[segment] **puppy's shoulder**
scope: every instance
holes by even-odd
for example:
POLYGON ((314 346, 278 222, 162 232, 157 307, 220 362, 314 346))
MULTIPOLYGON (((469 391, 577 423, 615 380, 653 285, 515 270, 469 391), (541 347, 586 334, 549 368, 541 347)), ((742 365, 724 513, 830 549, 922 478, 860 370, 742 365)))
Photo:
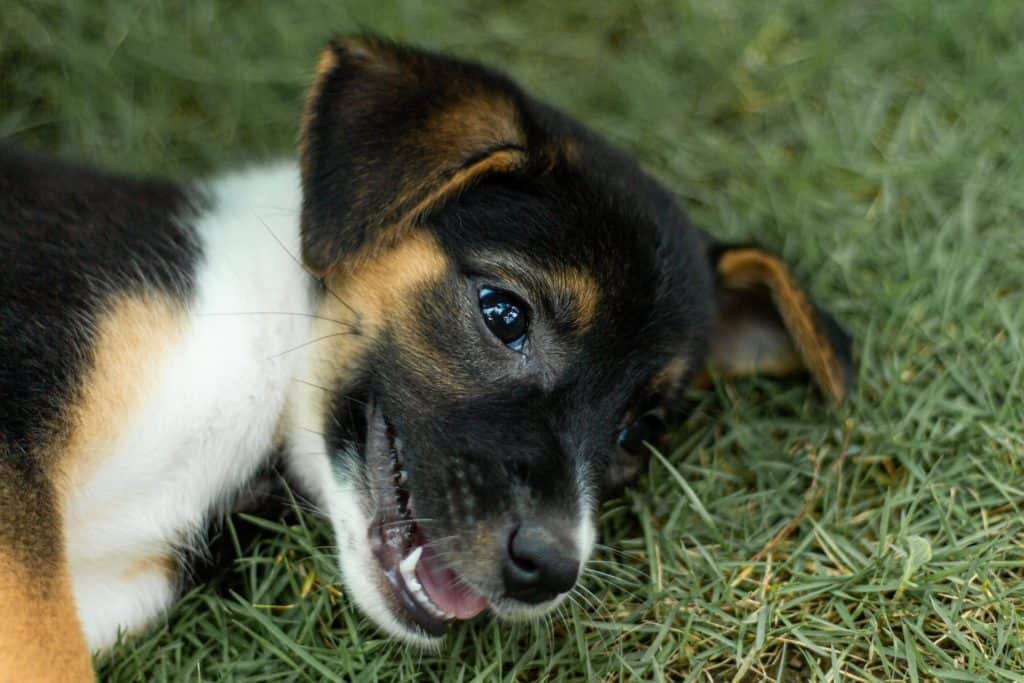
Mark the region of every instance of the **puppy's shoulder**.
POLYGON ((72 404, 93 358, 93 353, 107 318, 150 317, 149 302, 160 301, 164 311, 190 299, 201 250, 193 225, 204 200, 185 186, 162 180, 128 178, 0 146, 0 288, 0 415, 0 451, 26 469, 54 451, 68 406, 72 404))

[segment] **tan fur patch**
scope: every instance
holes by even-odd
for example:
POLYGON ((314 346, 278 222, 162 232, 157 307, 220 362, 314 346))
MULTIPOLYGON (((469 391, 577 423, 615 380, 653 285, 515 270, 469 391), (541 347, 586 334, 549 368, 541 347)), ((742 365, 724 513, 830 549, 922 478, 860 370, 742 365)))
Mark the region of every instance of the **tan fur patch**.
POLYGON ((521 151, 509 149, 499 150, 470 166, 457 171, 439 187, 429 192, 415 206, 409 213, 410 218, 418 217, 444 200, 456 195, 481 177, 490 173, 509 172, 521 166, 525 161, 525 154, 521 151))
MULTIPOLYGON (((420 217, 444 201, 456 196, 482 177, 491 173, 509 172, 523 165, 527 158, 523 152, 513 149, 500 149, 467 167, 458 169, 439 185, 435 186, 438 175, 442 175, 449 169, 441 164, 436 170, 423 176, 422 182, 400 189, 388 206, 381 213, 402 212, 393 224, 383 229, 377 240, 378 244, 393 245, 403 239, 407 231, 412 228, 420 217)), ((368 254, 373 255, 372 248, 368 254)))
POLYGON ((156 378, 155 370, 162 354, 185 332, 186 313, 180 305, 166 297, 147 295, 143 296, 125 296, 110 302, 97 323, 90 367, 86 373, 80 391, 67 417, 66 438, 59 463, 60 475, 58 482, 65 495, 101 461, 104 446, 115 438, 131 410, 138 405, 156 378))
POLYGON ((448 157, 452 161, 459 161, 450 158, 453 153, 462 154, 467 150, 485 150, 497 145, 522 147, 526 145, 525 135, 519 123, 519 115, 515 104, 504 96, 500 96, 490 91, 468 93, 464 99, 453 104, 428 123, 423 133, 424 143, 436 149, 440 157, 448 157))
MULTIPOLYGON (((807 297, 782 262, 767 253, 754 249, 740 249, 727 252, 719 259, 718 269, 726 288, 745 289, 757 284, 768 285, 773 300, 790 336, 813 379, 832 402, 839 405, 846 395, 842 369, 827 337, 816 322, 816 314, 807 297)), ((778 370, 791 370, 792 361, 781 362, 784 366, 778 370)))
MULTIPOLYGON (((378 250, 373 259, 363 258, 337 270, 326 282, 329 290, 317 315, 322 318, 313 322, 311 339, 320 341, 312 351, 314 377, 308 380, 319 384, 349 377, 362 365, 365 352, 388 324, 413 314, 412 301, 408 294, 424 284, 438 281, 445 277, 450 266, 448 259, 434 238, 426 232, 418 231, 410 234, 392 247, 378 250)), ((398 323, 399 333, 404 326, 398 323)))
POLYGON ((582 145, 579 140, 569 137, 562 137, 553 139, 545 143, 540 153, 546 161, 549 168, 561 163, 565 163, 574 166, 580 165, 583 161, 583 156, 582 145))
POLYGON ((467 93, 464 99, 453 103, 441 113, 428 121, 413 143, 426 149, 434 167, 430 172, 423 174, 421 183, 402 189, 392 204, 393 208, 408 207, 402 221, 413 220, 441 202, 457 194, 486 174, 508 172, 520 167, 526 162, 526 154, 518 148, 525 146, 525 135, 519 123, 519 115, 514 103, 503 97, 487 91, 467 93), (490 149, 495 151, 469 165, 465 166, 467 154, 485 152, 490 149), (451 175, 437 186, 437 178, 451 175))
POLYGON ((562 138, 561 143, 562 157, 572 164, 577 164, 581 162, 583 158, 582 146, 580 142, 573 138, 562 138))
POLYGON ((684 354, 674 358, 653 377, 650 386, 651 393, 658 394, 668 398, 674 397, 680 392, 687 388, 681 385, 691 366, 692 359, 684 354))
POLYGON ((0 549, 0 683, 45 682, 78 682, 94 680, 89 652, 79 623, 66 568, 62 566, 50 567, 53 571, 47 576, 34 575, 0 549))
POLYGON ((170 581, 174 579, 177 569, 174 559, 167 555, 152 555, 137 559, 130 563, 121 574, 120 578, 126 582, 130 582, 148 575, 158 575, 170 581))
POLYGON ((566 267, 553 272, 550 277, 554 290, 567 298, 571 303, 573 323, 581 330, 586 330, 594 321, 599 303, 600 289, 596 279, 588 272, 572 267, 566 267))

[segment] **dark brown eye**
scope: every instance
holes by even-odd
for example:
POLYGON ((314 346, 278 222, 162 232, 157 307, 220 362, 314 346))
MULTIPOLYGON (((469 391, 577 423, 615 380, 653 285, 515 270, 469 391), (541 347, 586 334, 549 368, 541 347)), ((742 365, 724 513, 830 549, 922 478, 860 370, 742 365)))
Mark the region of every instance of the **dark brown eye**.
POLYGON ((657 446, 666 431, 666 424, 660 415, 655 411, 651 411, 640 416, 622 430, 618 436, 618 446, 631 455, 640 456, 647 453, 645 442, 657 446))
POLYGON ((515 351, 521 351, 525 343, 528 326, 528 307, 520 298, 510 292, 484 287, 479 290, 479 307, 485 323, 489 330, 504 344, 515 351))

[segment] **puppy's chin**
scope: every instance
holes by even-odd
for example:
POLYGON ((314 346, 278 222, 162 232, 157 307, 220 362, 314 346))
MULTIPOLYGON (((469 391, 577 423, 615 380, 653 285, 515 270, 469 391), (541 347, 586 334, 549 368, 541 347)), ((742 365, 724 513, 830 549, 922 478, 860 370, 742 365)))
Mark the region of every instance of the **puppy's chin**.
MULTIPOLYGON (((339 546, 338 558, 346 591, 361 611, 366 615, 384 632, 401 641, 426 649, 436 649, 443 640, 444 636, 432 636, 396 616, 399 609, 378 563, 365 542, 346 543, 339 546)), ((337 521, 334 526, 339 538, 349 535, 351 530, 342 531, 337 521)))
POLYGON ((569 595, 568 592, 559 595, 553 600, 537 605, 532 605, 506 600, 499 600, 491 604, 491 608, 496 617, 504 621, 521 623, 535 621, 550 613, 559 607, 569 595))

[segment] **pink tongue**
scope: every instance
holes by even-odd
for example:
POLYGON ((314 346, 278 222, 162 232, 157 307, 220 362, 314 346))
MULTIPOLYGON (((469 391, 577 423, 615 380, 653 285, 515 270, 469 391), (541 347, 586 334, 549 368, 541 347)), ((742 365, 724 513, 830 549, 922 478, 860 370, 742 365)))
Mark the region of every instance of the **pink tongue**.
POLYGON ((445 566, 428 547, 424 547, 422 554, 416 568, 416 576, 429 599, 441 610, 454 615, 458 619, 469 619, 481 613, 487 606, 486 599, 462 583, 456 573, 445 566))

